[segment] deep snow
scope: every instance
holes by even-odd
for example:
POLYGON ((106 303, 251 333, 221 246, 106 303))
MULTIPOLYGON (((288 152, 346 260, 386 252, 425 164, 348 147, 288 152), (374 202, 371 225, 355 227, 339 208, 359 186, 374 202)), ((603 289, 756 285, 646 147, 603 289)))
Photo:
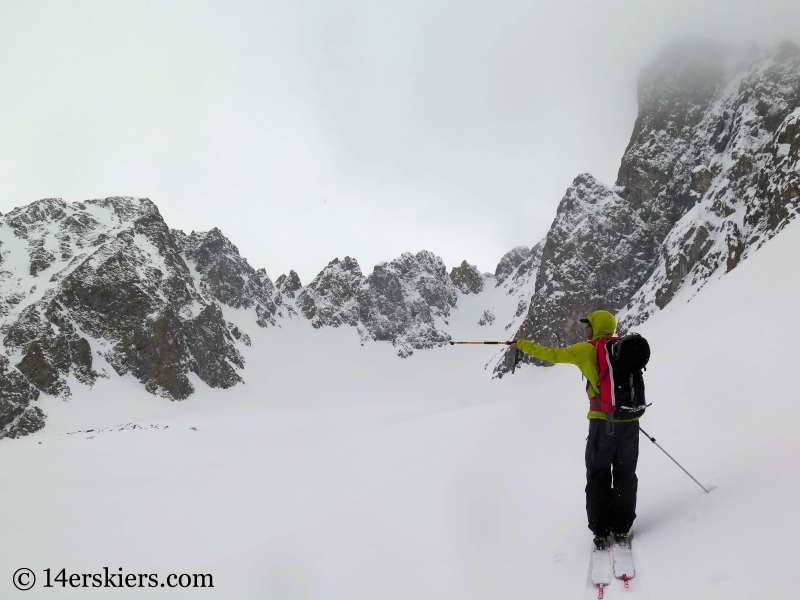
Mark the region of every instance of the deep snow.
MULTIPOLYGON (((583 458, 587 404, 579 371, 567 364, 548 369, 527 367, 498 381, 490 378, 497 347, 456 346, 419 351, 402 361, 388 343, 360 344, 355 328, 313 330, 302 318, 265 330, 251 326, 252 347, 244 348, 246 384, 223 392, 201 385, 187 401, 171 402, 149 395, 130 377, 99 380, 92 390, 70 381, 75 396, 68 402, 50 398, 39 400, 48 417, 46 429, 27 438, 0 441, 3 462, 0 501, 4 524, 0 556, 0 596, 16 597, 11 575, 21 566, 33 569, 40 581, 24 598, 114 598, 118 597, 320 599, 594 598, 597 591, 588 583, 591 534, 585 526, 583 458), (95 574, 105 568, 137 573, 212 573, 214 589, 42 589, 42 569, 95 574)), ((709 285, 688 304, 679 297, 638 329, 650 341, 654 356, 645 377, 652 406, 641 424, 712 492, 707 495, 643 437, 639 468, 640 490, 634 544, 637 574, 628 591, 617 581, 606 590, 606 598, 786 598, 796 591, 792 565, 800 532, 796 377, 800 331, 796 300, 800 291, 800 223, 794 223, 728 275, 709 285)), ((505 339, 508 307, 491 284, 483 296, 459 298, 460 308, 449 321, 450 335, 505 339), (491 328, 478 327, 477 318, 493 302, 497 319, 491 328)))

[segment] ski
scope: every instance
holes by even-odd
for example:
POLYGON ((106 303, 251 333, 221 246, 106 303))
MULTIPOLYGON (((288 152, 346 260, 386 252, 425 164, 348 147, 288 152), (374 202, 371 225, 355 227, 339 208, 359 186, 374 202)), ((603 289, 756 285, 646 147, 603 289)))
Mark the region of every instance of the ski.
POLYGON ((604 598, 604 587, 608 585, 612 582, 612 558, 611 549, 607 543, 604 548, 598 548, 593 543, 591 567, 592 565, 591 575, 592 583, 598 586, 598 599, 604 598))
POLYGON ((615 538, 612 553, 613 569, 615 577, 622 580, 625 588, 629 588, 629 580, 633 578, 635 574, 632 552, 631 541, 630 535, 627 539, 617 541, 615 538))

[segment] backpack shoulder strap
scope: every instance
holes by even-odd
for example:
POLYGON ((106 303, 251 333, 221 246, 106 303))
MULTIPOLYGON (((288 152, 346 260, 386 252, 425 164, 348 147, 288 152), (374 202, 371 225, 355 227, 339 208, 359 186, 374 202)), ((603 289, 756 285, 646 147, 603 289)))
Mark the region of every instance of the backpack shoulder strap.
POLYGON ((606 343, 609 338, 605 337, 601 338, 598 338, 589 342, 595 347, 596 353, 596 360, 598 371, 598 381, 602 380, 608 373, 608 363, 606 347, 606 343))
POLYGON ((596 347, 596 358, 598 370, 598 382, 609 374, 610 366, 610 361, 608 355, 608 341, 617 341, 622 338, 614 336, 609 336, 596 339, 589 342, 596 347))

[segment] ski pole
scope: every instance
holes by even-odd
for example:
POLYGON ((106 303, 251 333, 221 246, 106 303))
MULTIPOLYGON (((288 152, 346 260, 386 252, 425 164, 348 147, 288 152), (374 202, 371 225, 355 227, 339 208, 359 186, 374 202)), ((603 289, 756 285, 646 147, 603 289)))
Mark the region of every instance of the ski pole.
POLYGON ((470 341, 462 342, 450 341, 449 343, 452 345, 461 344, 484 345, 509 345, 516 342, 515 341, 470 341))
POLYGON ((655 439, 649 435, 640 427, 639 430, 654 444, 660 449, 682 470, 696 483, 707 493, 711 492, 707 489, 696 479, 679 463, 657 443, 655 439))
MULTIPOLYGON (((450 341, 451 345, 463 344, 474 345, 509 345, 514 344, 517 340, 512 340, 508 341, 468 341, 464 342, 450 341)), ((516 367, 519 362, 520 358, 520 351, 515 346, 515 352, 514 359, 512 367, 512 374, 514 374, 516 367)))

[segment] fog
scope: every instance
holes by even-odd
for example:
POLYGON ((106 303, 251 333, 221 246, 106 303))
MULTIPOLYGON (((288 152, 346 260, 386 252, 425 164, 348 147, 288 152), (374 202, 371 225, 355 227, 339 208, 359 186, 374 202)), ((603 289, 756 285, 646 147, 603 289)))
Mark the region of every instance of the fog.
POLYGON ((589 1, 535 2, 519 0, 404 1, 302 0, 279 2, 5 2, 0 7, 0 212, 49 196, 71 201, 116 195, 147 196, 157 203, 169 225, 188 231, 220 227, 256 268, 265 267, 272 278, 294 268, 306 284, 333 257, 354 256, 365 271, 406 251, 430 250, 442 256, 449 268, 465 259, 490 272, 504 252, 517 245, 532 245, 545 235, 562 195, 576 174, 587 171, 612 185, 636 116, 636 81, 639 71, 666 44, 694 37, 765 45, 784 38, 800 42, 800 3, 793 1, 589 1))

